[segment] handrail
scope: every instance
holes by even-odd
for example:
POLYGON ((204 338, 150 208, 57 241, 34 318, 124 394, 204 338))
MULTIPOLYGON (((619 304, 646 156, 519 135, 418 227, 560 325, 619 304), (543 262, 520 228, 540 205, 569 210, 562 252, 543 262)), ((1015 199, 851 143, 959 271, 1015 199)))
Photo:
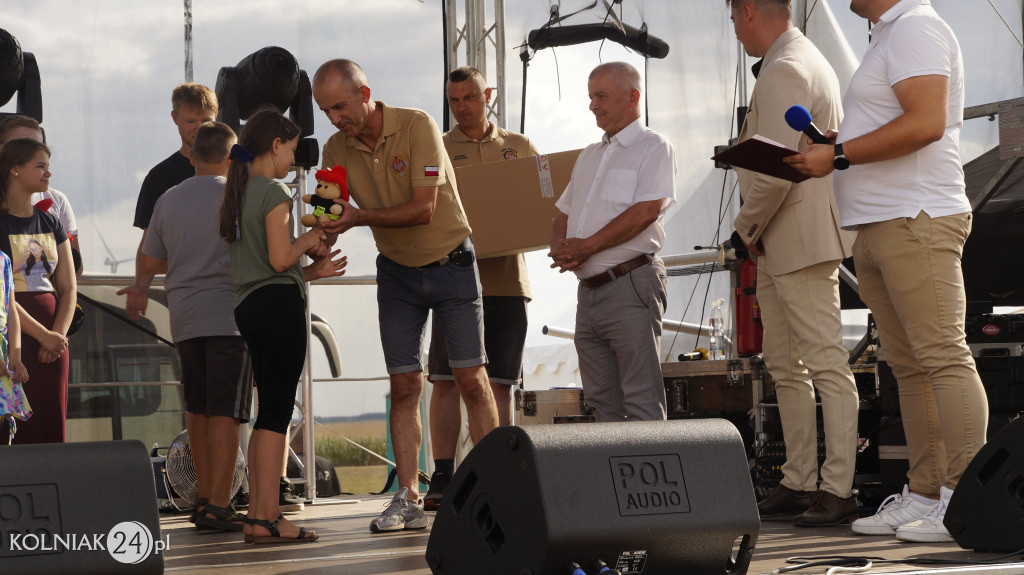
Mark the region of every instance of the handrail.
POLYGON ((181 381, 168 380, 170 381, 150 382, 90 382, 68 383, 69 388, 96 387, 146 387, 168 385, 181 385, 181 381))
MULTIPOLYGON (((93 286, 103 286, 122 287, 130 285, 134 282, 134 276, 109 274, 86 273, 77 279, 78 285, 93 286)), ((320 279, 310 282, 314 285, 376 285, 376 279, 374 275, 360 275, 358 276, 344 276, 333 278, 320 279)), ((159 287, 164 285, 164 275, 159 275, 154 277, 151 285, 159 287)))

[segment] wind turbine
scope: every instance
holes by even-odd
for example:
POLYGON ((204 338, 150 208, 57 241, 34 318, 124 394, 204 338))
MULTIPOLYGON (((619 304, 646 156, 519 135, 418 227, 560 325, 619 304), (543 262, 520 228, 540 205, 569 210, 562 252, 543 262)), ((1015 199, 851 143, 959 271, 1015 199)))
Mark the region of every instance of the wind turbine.
POLYGON ((116 274, 118 265, 127 262, 132 261, 136 258, 117 259, 104 238, 98 227, 96 228, 97 232, 102 243, 108 255, 104 261, 104 265, 109 265, 111 269, 111 274, 116 274))

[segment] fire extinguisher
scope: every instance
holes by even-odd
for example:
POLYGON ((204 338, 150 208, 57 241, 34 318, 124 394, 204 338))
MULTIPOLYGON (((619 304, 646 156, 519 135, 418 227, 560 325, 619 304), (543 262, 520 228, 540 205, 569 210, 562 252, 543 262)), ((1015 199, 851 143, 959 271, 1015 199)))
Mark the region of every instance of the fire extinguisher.
POLYGON ((748 257, 741 265, 735 295, 736 324, 735 328, 736 340, 735 345, 738 356, 749 356, 762 352, 763 330, 760 308, 757 300, 756 293, 757 266, 753 259, 748 257))

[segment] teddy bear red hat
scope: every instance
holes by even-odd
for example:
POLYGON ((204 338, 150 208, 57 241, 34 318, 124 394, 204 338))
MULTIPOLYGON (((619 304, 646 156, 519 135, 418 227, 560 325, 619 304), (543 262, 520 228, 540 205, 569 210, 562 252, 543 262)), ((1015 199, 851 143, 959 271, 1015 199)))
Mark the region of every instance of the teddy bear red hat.
POLYGON ((316 181, 327 181, 338 185, 341 193, 341 198, 346 201, 349 201, 349 194, 347 188, 347 173, 344 167, 340 166, 334 166, 326 170, 321 169, 316 171, 315 175, 316 181))

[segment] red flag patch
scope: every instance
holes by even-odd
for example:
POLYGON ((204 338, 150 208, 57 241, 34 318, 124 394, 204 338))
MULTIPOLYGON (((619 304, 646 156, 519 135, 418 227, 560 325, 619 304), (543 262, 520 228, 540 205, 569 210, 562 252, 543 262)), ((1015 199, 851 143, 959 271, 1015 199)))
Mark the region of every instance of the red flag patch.
POLYGON ((425 166, 424 171, 424 176, 438 176, 439 171, 438 170, 438 166, 425 166))

